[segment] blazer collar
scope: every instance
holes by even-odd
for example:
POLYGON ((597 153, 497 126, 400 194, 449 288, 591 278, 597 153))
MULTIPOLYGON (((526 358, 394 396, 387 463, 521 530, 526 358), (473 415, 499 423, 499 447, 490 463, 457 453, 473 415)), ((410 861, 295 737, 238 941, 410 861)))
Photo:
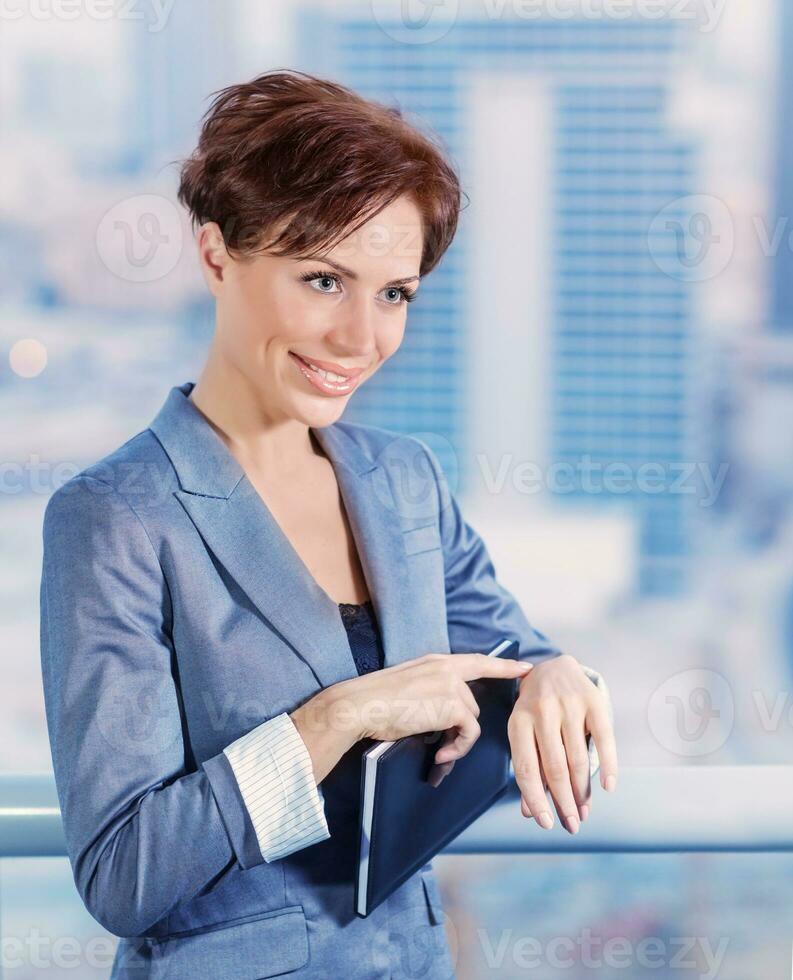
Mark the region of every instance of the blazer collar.
MULTIPOLYGON (((195 384, 188 382, 171 388, 166 400, 149 426, 172 461, 181 487, 173 492, 215 556, 238 583, 258 611, 310 666, 323 687, 358 675, 336 602, 318 585, 246 475, 245 471, 203 414, 187 397, 195 384)), ((311 429, 333 466, 382 635, 386 667, 417 655, 405 626, 405 611, 411 607, 410 581, 402 528, 384 467, 334 423, 328 427, 311 429)))

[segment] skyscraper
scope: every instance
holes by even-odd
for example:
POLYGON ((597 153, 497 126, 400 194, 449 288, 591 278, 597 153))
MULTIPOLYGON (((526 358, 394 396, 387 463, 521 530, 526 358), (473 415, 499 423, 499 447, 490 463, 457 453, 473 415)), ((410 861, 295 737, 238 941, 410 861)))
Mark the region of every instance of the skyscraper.
MULTIPOLYGON (((482 219, 469 221, 463 211, 458 237, 411 312, 403 348, 350 406, 351 417, 408 431, 435 430, 455 448, 462 461, 461 487, 472 478, 466 467, 471 447, 485 399, 501 398, 500 417, 515 411, 534 415, 516 422, 517 453, 538 462, 544 474, 567 463, 571 474, 565 486, 548 486, 559 506, 631 508, 640 524, 639 593, 672 595, 685 587, 692 495, 670 492, 674 470, 691 457, 691 284, 661 269, 648 250, 648 231, 658 213, 694 191, 695 145, 671 130, 665 119, 666 100, 688 24, 673 20, 458 19, 450 30, 428 43, 405 43, 403 23, 324 13, 305 12, 299 27, 307 62, 370 97, 399 106, 438 132, 459 167, 467 192, 501 202, 487 234, 498 256, 480 273, 482 219), (515 147, 528 147, 535 126, 548 160, 526 151, 533 170, 522 184, 508 160, 515 147), (636 469, 646 463, 661 464, 666 481, 662 492, 648 493, 636 487, 636 469), (482 78, 487 80, 496 116, 506 102, 515 107, 514 117, 489 126, 480 102, 482 78), (535 237, 524 262, 519 224, 535 222, 533 199, 544 213, 541 241, 535 237), (604 467, 616 465, 629 472, 626 492, 603 482, 604 467), (510 95, 523 78, 537 95, 524 112, 510 95), (600 468, 599 489, 586 487, 580 467, 600 468), (510 202, 505 173, 514 183, 512 229, 501 227, 510 202), (516 274, 525 282, 529 316, 514 287, 516 274), (499 356, 487 358, 488 338, 497 335, 499 356), (484 145, 475 125, 485 126, 490 144, 484 145), (510 304, 498 302, 511 283, 510 304), (504 359, 514 338, 515 360, 504 359), (532 392, 519 390, 521 374, 532 392)), ((675 249, 675 228, 656 247, 675 249)))
POLYGON ((163 23, 156 21, 153 7, 145 17, 125 23, 123 36, 128 52, 129 77, 127 118, 130 170, 151 168, 158 172, 173 159, 189 153, 198 134, 201 116, 209 105, 212 92, 238 80, 235 68, 235 15, 232 5, 214 3, 210 0, 194 0, 189 4, 176 3, 163 7, 163 23))

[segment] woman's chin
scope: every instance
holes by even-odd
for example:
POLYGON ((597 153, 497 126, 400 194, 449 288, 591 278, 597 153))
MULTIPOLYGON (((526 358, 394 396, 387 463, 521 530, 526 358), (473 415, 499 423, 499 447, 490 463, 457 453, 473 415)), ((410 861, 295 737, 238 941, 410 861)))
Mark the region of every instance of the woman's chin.
POLYGON ((341 417, 349 401, 349 395, 330 398, 320 396, 314 397, 310 396, 302 397, 293 400, 293 417, 303 422, 307 425, 320 427, 331 424, 341 417))

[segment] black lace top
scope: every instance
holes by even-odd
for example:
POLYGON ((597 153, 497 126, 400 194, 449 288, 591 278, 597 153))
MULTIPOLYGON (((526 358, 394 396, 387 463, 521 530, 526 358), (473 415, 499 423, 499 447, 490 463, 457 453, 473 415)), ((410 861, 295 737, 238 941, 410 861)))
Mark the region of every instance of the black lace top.
POLYGON ((371 599, 359 604, 347 603, 338 603, 341 618, 346 630, 351 649, 359 675, 384 667, 384 653, 379 628, 371 599))

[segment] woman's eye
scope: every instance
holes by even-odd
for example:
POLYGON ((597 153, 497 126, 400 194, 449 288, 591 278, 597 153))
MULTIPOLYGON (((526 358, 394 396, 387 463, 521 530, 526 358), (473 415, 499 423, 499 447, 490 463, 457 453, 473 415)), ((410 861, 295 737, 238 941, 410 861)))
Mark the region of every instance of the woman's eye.
MULTIPOLYGON (((341 291, 341 282, 338 276, 328 273, 324 273, 317 271, 310 271, 299 276, 303 281, 308 283, 319 292, 330 294, 341 291)), ((401 287, 389 286, 380 291, 387 304, 396 306, 412 301, 414 294, 408 290, 401 287)))
POLYGON ((386 294, 387 302, 397 306, 403 300, 403 291, 396 287, 387 287, 383 292, 386 294))
POLYGON ((323 292, 330 292, 335 291, 328 287, 332 287, 337 281, 335 277, 327 276, 322 276, 311 280, 311 284, 323 292))

